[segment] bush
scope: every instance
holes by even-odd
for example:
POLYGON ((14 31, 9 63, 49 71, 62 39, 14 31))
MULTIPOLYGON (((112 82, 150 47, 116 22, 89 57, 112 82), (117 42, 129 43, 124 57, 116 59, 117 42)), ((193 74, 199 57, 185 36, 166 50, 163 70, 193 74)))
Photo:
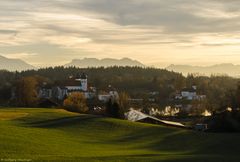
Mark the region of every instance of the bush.
POLYGON ((76 112, 84 113, 88 111, 88 108, 86 103, 86 99, 84 95, 84 94, 78 92, 74 92, 72 93, 65 99, 63 104, 65 109, 69 111, 76 112))

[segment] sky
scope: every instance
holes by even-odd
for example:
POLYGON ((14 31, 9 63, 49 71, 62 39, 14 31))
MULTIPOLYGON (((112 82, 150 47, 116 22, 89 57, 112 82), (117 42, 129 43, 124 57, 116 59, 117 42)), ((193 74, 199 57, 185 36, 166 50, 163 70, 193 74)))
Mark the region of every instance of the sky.
POLYGON ((0 0, 0 55, 10 58, 17 58, 22 59, 31 64, 38 67, 62 65, 68 63, 73 59, 92 58, 120 58, 127 57, 138 60, 147 65, 158 67, 164 67, 171 64, 208 65, 223 63, 227 63, 240 64, 240 0, 0 0))

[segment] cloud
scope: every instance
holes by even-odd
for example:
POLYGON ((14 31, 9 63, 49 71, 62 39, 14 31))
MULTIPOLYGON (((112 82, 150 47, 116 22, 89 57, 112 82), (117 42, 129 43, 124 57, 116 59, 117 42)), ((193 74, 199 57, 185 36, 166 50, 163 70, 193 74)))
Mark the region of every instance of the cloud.
POLYGON ((146 1, 142 0, 123 0, 119 1, 113 0, 101 0, 97 1, 93 0, 84 0, 79 2, 73 1, 67 5, 60 5, 62 8, 77 12, 77 11, 82 10, 91 12, 102 15, 99 17, 101 18, 123 26, 129 25, 150 26, 159 26, 164 27, 166 31, 171 32, 181 32, 185 33, 198 32, 213 32, 212 27, 217 31, 221 32, 232 30, 238 30, 240 24, 235 20, 239 19, 240 13, 236 6, 240 6, 240 2, 234 1, 219 1, 215 0, 211 1, 205 0, 200 1, 196 0, 170 0, 166 1, 162 0, 150 0, 146 1), (223 21, 229 21, 223 25, 223 21))
POLYGON ((17 59, 27 59, 31 57, 33 57, 39 54, 35 53, 12 53, 10 54, 2 54, 0 55, 4 56, 8 58, 17 59))
POLYGON ((5 30, 0 30, 0 34, 16 34, 18 32, 15 30, 11 30, 3 29, 5 30))
MULTIPOLYGON (((146 60, 151 58, 154 59, 168 59, 164 55, 168 54, 169 61, 175 57, 179 59, 184 58, 193 57, 186 53, 203 50, 198 48, 208 48, 210 52, 217 47, 223 51, 223 47, 239 46, 237 35, 239 35, 240 29, 240 1, 234 0, 200 0, 99 0, 50 0, 52 1, 41 0, 22 1, 16 0, 2 0, 0 8, 0 52, 9 55, 12 53, 38 53, 38 55, 33 57, 29 57, 29 62, 39 62, 47 57, 49 63, 56 61, 61 62, 67 59, 78 57, 108 57, 109 55, 117 57, 124 57, 131 56, 136 59, 146 60), (177 52, 185 54, 175 56, 177 52)), ((224 49, 226 51, 231 51, 228 49, 224 49)), ((234 48, 236 52, 238 48, 234 48)))
MULTIPOLYGON (((194 36, 191 34, 225 32, 234 32, 239 31, 240 23, 238 23, 240 19, 240 12, 235 6, 240 3, 235 1, 219 1, 215 0, 211 1, 203 0, 204 1, 190 0, 171 0, 167 1, 159 0, 151 0, 147 1, 141 0, 123 0, 119 1, 115 0, 83 0, 79 1, 67 0, 39 1, 34 0, 30 3, 14 0, 10 2, 5 0, 0 8, 4 11, 0 12, 1 19, 0 23, 5 23, 5 27, 0 28, 0 33, 9 34, 16 34, 9 44, 15 44, 49 40, 51 44, 58 36, 60 41, 64 36, 75 44, 83 37, 93 42, 104 43, 132 43, 161 44, 167 42, 177 42, 183 40, 182 38, 174 40, 171 39, 178 33, 178 38, 185 35, 194 36), (10 14, 6 15, 5 13, 10 11, 10 14), (6 28, 12 29, 7 32, 6 28), (12 23, 4 22, 7 20, 12 23), (22 41, 17 38, 21 37, 22 41)), ((7 43, 2 42, 5 46, 7 43)), ((58 41, 56 44, 60 44, 58 41)))

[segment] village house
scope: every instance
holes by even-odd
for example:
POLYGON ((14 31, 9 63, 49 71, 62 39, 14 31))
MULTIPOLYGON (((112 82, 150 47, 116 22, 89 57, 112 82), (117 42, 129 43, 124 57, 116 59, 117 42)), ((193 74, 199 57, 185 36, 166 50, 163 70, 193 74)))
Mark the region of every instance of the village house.
POLYGON ((99 101, 106 102, 110 100, 108 99, 118 99, 119 97, 119 95, 117 91, 109 91, 108 93, 106 92, 103 93, 103 92, 100 94, 98 96, 99 101))
POLYGON ((60 87, 56 86, 55 87, 49 88, 40 88, 40 89, 38 93, 38 97, 42 99, 49 99, 54 98, 59 100, 63 100, 68 94, 68 90, 64 87, 60 87))
POLYGON ((192 100, 197 98, 197 94, 196 89, 192 88, 184 88, 181 92, 181 96, 186 99, 188 100, 192 100))
POLYGON ((175 95, 175 99, 180 100, 184 99, 189 100, 201 100, 206 98, 206 95, 201 95, 197 94, 197 86, 193 86, 190 88, 185 88, 180 91, 180 93, 178 93, 175 95))

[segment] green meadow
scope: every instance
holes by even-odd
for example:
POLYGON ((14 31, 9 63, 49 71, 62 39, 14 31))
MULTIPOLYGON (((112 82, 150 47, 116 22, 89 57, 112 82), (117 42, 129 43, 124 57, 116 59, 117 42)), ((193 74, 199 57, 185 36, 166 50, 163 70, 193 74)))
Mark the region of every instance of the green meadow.
POLYGON ((177 161, 186 162, 190 161, 195 162, 223 162, 240 161, 240 134, 231 133, 227 134, 221 133, 217 134, 213 133, 205 133, 157 125, 130 122, 126 121, 90 115, 83 115, 75 113, 71 113, 60 109, 53 109, 1 108, 0 111, 0 161, 9 161, 11 160, 22 161, 81 161, 85 162, 96 161, 111 161, 115 162, 128 161, 147 161, 145 162, 158 161, 170 162, 177 161))

